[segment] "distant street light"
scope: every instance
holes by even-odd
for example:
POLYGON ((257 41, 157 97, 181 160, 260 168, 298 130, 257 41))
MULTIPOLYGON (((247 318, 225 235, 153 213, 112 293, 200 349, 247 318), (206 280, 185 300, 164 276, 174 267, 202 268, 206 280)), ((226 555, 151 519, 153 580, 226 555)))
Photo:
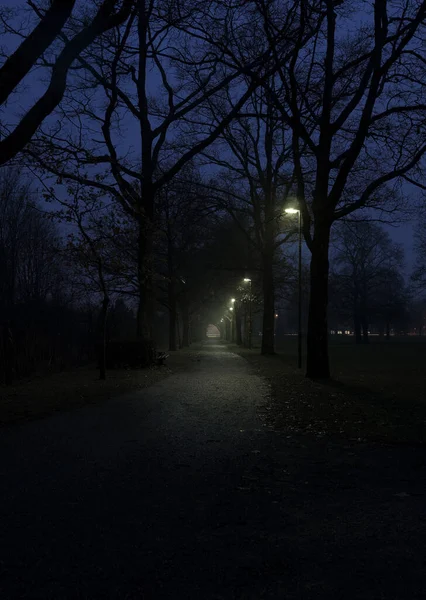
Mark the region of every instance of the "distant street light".
POLYGON ((248 342, 248 348, 251 349, 252 327, 252 282, 250 278, 245 278, 242 280, 246 283, 249 283, 249 311, 248 342))
POLYGON ((231 301, 233 303, 235 303, 236 299, 234 298, 232 298, 231 301))
POLYGON ((302 217, 300 209, 297 209, 293 207, 287 207, 284 212, 288 214, 298 214, 298 230, 299 234, 298 247, 298 368, 302 368, 302 217))

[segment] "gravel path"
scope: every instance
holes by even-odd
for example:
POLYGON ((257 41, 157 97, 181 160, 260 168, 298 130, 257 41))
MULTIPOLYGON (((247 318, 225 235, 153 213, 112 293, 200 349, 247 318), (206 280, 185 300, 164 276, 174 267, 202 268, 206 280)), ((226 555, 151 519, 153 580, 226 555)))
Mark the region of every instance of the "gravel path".
POLYGON ((200 600, 227 599, 418 599, 426 597, 426 510, 425 495, 426 451, 422 448, 397 448, 358 444, 343 445, 271 431, 261 416, 268 410, 269 387, 243 359, 217 344, 208 344, 194 357, 188 372, 177 373, 147 389, 112 400, 41 420, 3 429, 0 441, 0 598, 64 599, 200 600))

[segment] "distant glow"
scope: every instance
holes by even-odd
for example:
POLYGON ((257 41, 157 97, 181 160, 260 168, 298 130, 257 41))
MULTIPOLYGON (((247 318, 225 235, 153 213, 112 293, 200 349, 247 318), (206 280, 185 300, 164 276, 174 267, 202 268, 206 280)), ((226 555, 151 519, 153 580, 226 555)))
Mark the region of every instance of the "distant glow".
POLYGON ((232 298, 231 301, 233 303, 235 303, 236 299, 234 298, 232 298))
POLYGON ((223 322, 224 321, 223 317, 220 322, 223 322))
POLYGON ((278 318, 279 315, 276 313, 275 316, 275 318, 278 318))
POLYGON ((294 209, 296 208, 288 207, 290 208, 286 208, 284 212, 288 214, 296 214, 300 212, 299 209, 294 209))
POLYGON ((233 307, 229 307, 229 310, 232 311, 234 310, 233 307))
POLYGON ((249 278, 244 278, 243 281, 246 282, 251 282, 251 279, 249 278))

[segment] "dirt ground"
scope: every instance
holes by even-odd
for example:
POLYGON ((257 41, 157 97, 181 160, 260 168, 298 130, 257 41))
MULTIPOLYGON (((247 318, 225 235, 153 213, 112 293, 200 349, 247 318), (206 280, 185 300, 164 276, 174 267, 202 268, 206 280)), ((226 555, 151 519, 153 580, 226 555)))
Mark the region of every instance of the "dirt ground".
POLYGON ((189 349, 185 349, 178 352, 171 353, 164 366, 156 366, 145 369, 119 369, 108 372, 106 381, 100 381, 99 373, 94 365, 53 374, 35 377, 18 382, 11 386, 0 385, 0 425, 4 425, 39 418, 55 413, 69 410, 119 396, 128 392, 144 389, 165 378, 185 368, 194 358, 198 346, 194 345, 189 349))
POLYGON ((346 344, 330 346, 331 361, 335 378, 332 382, 316 382, 306 379, 303 371, 296 369, 294 347, 286 347, 273 356, 261 356, 258 349, 249 350, 232 346, 232 350, 245 358, 258 372, 270 381, 273 393, 267 413, 268 420, 278 429, 287 428, 300 433, 312 433, 318 437, 335 436, 351 440, 417 444, 426 443, 426 344, 415 343, 373 344, 368 348, 346 344))
POLYGON ((129 392, 113 399, 3 429, 0 438, 0 595, 1 599, 86 600, 424 600, 426 596, 424 552, 426 541, 426 448, 354 441, 325 434, 293 431, 292 416, 299 420, 318 406, 319 391, 298 375, 285 370, 281 359, 244 358, 218 342, 210 342, 198 353, 176 355, 185 368, 141 391, 129 392), (276 400, 273 386, 281 385, 280 412, 271 418, 276 400), (281 429, 272 423, 281 414, 281 429), (278 376, 274 379, 271 365, 276 365, 278 376))

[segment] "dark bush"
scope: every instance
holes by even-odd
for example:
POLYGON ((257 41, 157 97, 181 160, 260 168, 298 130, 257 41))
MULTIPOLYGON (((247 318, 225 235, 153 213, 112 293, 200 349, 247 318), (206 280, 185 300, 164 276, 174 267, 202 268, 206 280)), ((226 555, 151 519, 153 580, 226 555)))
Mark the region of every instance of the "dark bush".
MULTIPOLYGON (((112 340, 107 343, 106 350, 106 369, 129 368, 142 368, 154 364, 156 356, 155 346, 153 340, 112 340)), ((98 357, 102 345, 98 344, 98 357)))

